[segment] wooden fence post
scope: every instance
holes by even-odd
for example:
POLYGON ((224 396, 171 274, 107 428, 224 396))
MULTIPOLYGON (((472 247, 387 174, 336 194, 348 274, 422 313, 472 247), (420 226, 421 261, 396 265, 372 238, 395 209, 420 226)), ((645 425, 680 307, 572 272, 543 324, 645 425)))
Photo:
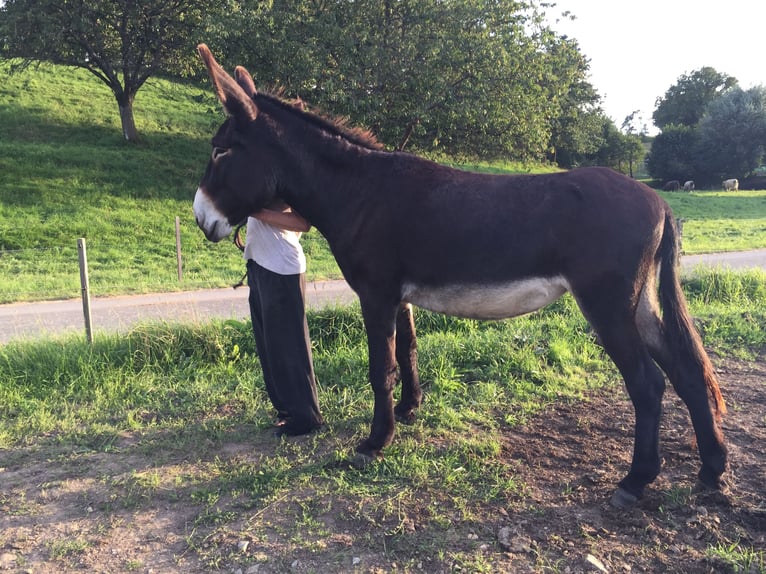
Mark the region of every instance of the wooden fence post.
POLYGON ((87 341, 93 343, 92 323, 90 305, 90 296, 86 247, 86 243, 84 237, 77 240, 78 251, 82 301, 87 341))
POLYGON ((678 231, 678 238, 677 238, 679 254, 683 253, 682 239, 683 233, 683 226, 686 219, 680 218, 676 218, 676 223, 678 231))
POLYGON ((180 226, 180 220, 177 215, 175 218, 176 250, 177 254, 177 269, 178 279, 180 283, 183 279, 182 262, 181 247, 180 226))

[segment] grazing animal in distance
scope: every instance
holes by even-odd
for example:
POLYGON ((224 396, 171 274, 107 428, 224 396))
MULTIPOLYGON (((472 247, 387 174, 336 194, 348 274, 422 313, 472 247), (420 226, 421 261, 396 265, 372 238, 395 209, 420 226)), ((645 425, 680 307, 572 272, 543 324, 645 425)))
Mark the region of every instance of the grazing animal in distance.
POLYGON ((684 183, 683 188, 684 191, 691 191, 695 189, 695 183, 693 180, 689 180, 684 183))
POLYGON ((737 191, 739 187, 739 181, 736 179, 727 179, 722 182, 723 191, 737 191))
POLYGON ((212 153, 194 198, 193 209, 199 227, 210 241, 219 242, 249 215, 278 199, 290 205, 324 235, 348 284, 357 293, 367 335, 369 376, 375 402, 369 436, 356 446, 358 464, 372 462, 393 439, 396 419, 411 423, 422 401, 412 305, 451 315, 494 321, 530 313, 570 292, 623 377, 636 413, 631 467, 616 489, 611 502, 618 507, 633 505, 660 472, 659 433, 666 374, 689 410, 702 464, 697 477, 706 488, 719 489, 728 462, 720 421, 726 408, 711 363, 689 313, 680 284, 678 265, 678 231, 670 206, 650 187, 609 169, 593 167, 540 175, 491 175, 458 170, 407 153, 386 151, 369 133, 353 129, 258 90, 244 67, 235 68, 235 79, 223 70, 204 44, 198 47, 222 106, 229 115, 212 138, 212 153), (400 401, 394 406, 394 389, 401 382, 400 401))
POLYGON ((671 180, 667 182, 666 182, 662 189, 665 191, 678 191, 680 188, 680 182, 677 180, 671 180))

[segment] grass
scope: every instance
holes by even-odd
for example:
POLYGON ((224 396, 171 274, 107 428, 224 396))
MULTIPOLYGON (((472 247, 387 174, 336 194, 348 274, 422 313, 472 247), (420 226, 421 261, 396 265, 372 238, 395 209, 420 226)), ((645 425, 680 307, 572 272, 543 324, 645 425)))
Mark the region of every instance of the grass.
MULTIPOLYGON (((90 345, 77 336, 54 337, 36 342, 12 342, 0 347, 0 448, 12 447, 47 435, 104 450, 120 432, 153 429, 174 429, 193 422, 204 431, 224 419, 234 424, 236 418, 268 420, 269 403, 265 396, 249 324, 237 320, 200 325, 150 324, 138 327, 125 336, 103 333, 90 345)), ((518 423, 547 404, 562 399, 575 399, 614 376, 572 298, 567 296, 538 313, 508 321, 483 322, 418 311, 417 318, 421 377, 430 384, 427 425, 461 434, 475 427, 518 423), (514 405, 499 410, 496 405, 514 405)), ((766 346, 766 336, 762 328, 766 314, 766 273, 757 270, 739 273, 712 270, 687 282, 687 297, 707 343, 719 353, 749 358, 766 346)), ((308 312, 324 411, 331 420, 345 419, 352 412, 363 427, 370 415, 365 333, 358 307, 327 308, 308 312)))
MULTIPOLYGON (((217 412, 229 419, 233 408, 246 419, 268 420, 269 402, 260 390, 259 369, 249 324, 234 321, 206 326, 154 326, 136 329, 127 336, 100 335, 92 346, 76 339, 54 339, 44 343, 10 343, 0 348, 0 380, 9 382, 0 386, 0 445, 7 447, 23 443, 25 437, 48 435, 103 450, 119 432, 153 428, 175 428, 194 421, 213 424, 217 412)), ((602 360, 572 300, 566 299, 545 313, 542 321, 531 317, 505 322, 475 322, 426 313, 419 314, 421 374, 430 384, 432 416, 442 418, 440 426, 462 433, 472 425, 494 425, 495 409, 470 408, 470 417, 456 415, 470 405, 515 404, 500 417, 517 422, 547 403, 562 397, 575 397, 604 379, 585 374, 602 360), (566 335, 549 336, 566 328, 566 335)), ((347 413, 359 413, 360 423, 370 415, 366 371, 366 341, 360 314, 355 307, 310 312, 311 331, 325 411, 330 419, 343 419, 347 413)))
POLYGON ((737 251, 766 247, 766 191, 739 191, 735 192, 707 191, 686 193, 658 192, 668 201, 677 217, 683 218, 683 249, 686 254, 737 251))
POLYGON ((745 544, 743 544, 737 541, 725 544, 720 543, 710 548, 709 555, 717 558, 727 566, 734 572, 751 573, 749 572, 760 573, 766 572, 766 551, 757 549, 745 544))
MULTIPOLYGON (((136 146, 122 140, 116 104, 109 90, 87 72, 45 64, 10 76, 8 62, 0 65, 0 303, 78 297, 80 290, 76 239, 83 237, 87 242, 91 292, 94 296, 224 287, 237 283, 245 269, 239 252, 228 242, 211 245, 197 228, 191 210, 191 201, 209 154, 209 139, 224 117, 209 85, 194 86, 152 77, 135 100, 136 123, 144 141, 136 146), (184 279, 178 280, 175 244, 175 217, 180 220, 184 279)), ((684 248, 686 253, 766 247, 766 192, 696 192, 691 194, 663 193, 684 220, 684 248)), ((324 239, 313 229, 302 240, 309 261, 308 280, 337 278, 341 275, 324 239)), ((549 166, 474 163, 458 167, 498 173, 551 171, 549 166)))
MULTIPOLYGON (((296 556, 320 561, 315 571, 348 571, 354 558, 385 545, 385 568, 365 570, 414 572, 449 565, 462 571, 493 572, 502 553, 479 551, 480 540, 487 540, 485 509, 528 496, 506 456, 497 431, 519 424, 552 402, 578 401, 591 390, 618 383, 617 372, 594 341, 572 298, 566 297, 538 313, 509 321, 481 322, 417 311, 421 374, 428 396, 416 424, 399 429, 383 460, 361 472, 342 464, 369 429, 371 406, 363 325, 358 307, 332 308, 308 312, 321 405, 330 430, 301 441, 263 442, 272 412, 263 385, 249 325, 238 320, 200 325, 145 325, 124 336, 100 334, 91 346, 75 335, 0 346, 0 450, 4 472, 49 460, 57 470, 53 483, 76 484, 68 477, 97 472, 98 494, 86 495, 94 516, 103 516, 100 529, 114 529, 120 515, 182 506, 193 510, 185 536, 186 552, 198 557, 206 570, 231 570, 264 562, 286 571, 296 556), (225 446, 249 445, 241 454, 224 454, 225 446), (244 539, 256 549, 244 554, 236 548, 244 539), (346 538, 355 540, 353 548, 342 545, 346 538), (114 455, 108 465, 99 457, 114 455)), ((766 278, 762 272, 713 272, 687 285, 688 296, 708 344, 716 353, 749 356, 765 347, 761 326, 766 323, 766 278)), ((82 529, 51 544, 47 551, 54 564, 73 564, 99 544, 96 535, 82 529)), ((711 542, 709 554, 731 564, 763 566, 763 553, 743 543, 723 538, 711 542)), ((12 494, 23 487, 6 482, 0 505, 9 516, 36 514, 42 499, 12 494)), ((539 554, 538 571, 562 571, 564 563, 549 550, 539 554)), ((670 490, 662 506, 672 512, 691 495, 684 490, 670 490)), ((573 485, 561 487, 574 497, 573 485)))
POLYGON ((743 273, 724 272, 709 270, 698 271, 696 275, 686 280, 685 287, 691 307, 699 321, 699 326, 706 342, 715 346, 720 353, 739 357, 745 359, 752 359, 759 350, 766 348, 766 333, 764 329, 763 302, 766 298, 766 273, 762 270, 753 270, 743 273))

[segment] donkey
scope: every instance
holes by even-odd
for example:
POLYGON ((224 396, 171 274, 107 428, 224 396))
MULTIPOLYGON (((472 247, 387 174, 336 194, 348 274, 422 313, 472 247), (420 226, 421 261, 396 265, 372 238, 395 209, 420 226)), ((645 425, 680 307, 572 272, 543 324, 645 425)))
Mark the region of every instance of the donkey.
POLYGON ((219 242, 252 213, 279 198, 290 205, 323 233, 349 285, 358 295, 368 339, 369 377, 375 398, 370 435, 357 446, 357 462, 374 460, 393 439, 395 420, 412 421, 421 401, 412 305, 462 317, 497 320, 530 313, 570 292, 622 375, 635 410, 634 448, 631 467, 611 498, 616 506, 632 506, 660 472, 659 431, 665 374, 687 406, 695 430, 702 466, 697 477, 706 488, 720 489, 728 457, 719 423, 725 407, 714 371, 689 314, 678 276, 678 233, 670 206, 649 187, 603 167, 540 175, 490 175, 459 171, 409 154, 385 151, 370 133, 351 128, 256 89, 250 74, 242 67, 235 68, 235 78, 224 72, 204 43, 197 48, 228 117, 212 138, 212 154, 192 204, 198 225, 210 241, 219 242), (399 365, 401 399, 394 407, 393 394, 399 365))

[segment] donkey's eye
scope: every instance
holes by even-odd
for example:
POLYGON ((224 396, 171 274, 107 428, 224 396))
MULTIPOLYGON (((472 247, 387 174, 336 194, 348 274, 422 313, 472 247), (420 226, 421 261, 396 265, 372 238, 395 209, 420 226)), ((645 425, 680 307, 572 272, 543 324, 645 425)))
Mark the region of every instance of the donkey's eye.
POLYGON ((217 160, 221 157, 227 154, 229 150, 228 148, 216 147, 214 147, 212 151, 212 160, 215 161, 217 160))

